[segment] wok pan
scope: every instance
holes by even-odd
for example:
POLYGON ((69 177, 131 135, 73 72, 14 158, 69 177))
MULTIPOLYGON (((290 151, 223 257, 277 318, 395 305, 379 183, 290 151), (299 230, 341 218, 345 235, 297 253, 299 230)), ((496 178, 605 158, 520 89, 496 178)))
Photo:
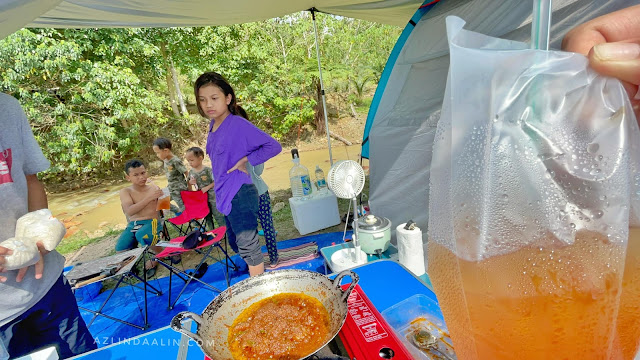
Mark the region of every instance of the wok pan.
POLYGON ((246 279, 225 290, 209 303, 201 315, 190 312, 181 312, 174 317, 171 322, 171 328, 188 336, 197 342, 205 354, 214 360, 233 360, 232 356, 227 343, 229 328, 237 317, 253 303, 280 293, 301 293, 315 298, 321 302, 328 312, 330 327, 329 335, 324 344, 302 358, 308 357, 322 348, 336 336, 344 323, 348 312, 347 303, 347 298, 357 283, 359 278, 357 274, 349 270, 340 273, 332 280, 319 273, 305 270, 291 269, 270 272, 246 279), (182 327, 183 319, 192 319, 197 325, 197 329, 194 333, 182 327), (340 283, 345 276, 351 277, 351 286, 345 291, 341 290, 340 283))

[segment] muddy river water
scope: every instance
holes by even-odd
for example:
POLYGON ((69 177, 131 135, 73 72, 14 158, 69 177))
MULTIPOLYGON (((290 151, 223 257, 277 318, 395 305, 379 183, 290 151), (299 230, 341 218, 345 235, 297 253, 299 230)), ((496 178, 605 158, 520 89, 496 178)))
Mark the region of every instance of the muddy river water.
MULTIPOLYGON (((115 185, 93 187, 89 189, 49 195, 49 206, 55 216, 62 220, 68 228, 68 236, 78 233, 83 233, 89 236, 98 236, 110 229, 123 229, 126 224, 126 220, 121 209, 119 197, 119 191, 130 184, 126 182, 115 185)), ((262 177, 272 190, 290 189, 290 185, 288 173, 293 165, 289 151, 284 151, 267 162, 262 177)), ((313 180, 316 165, 320 166, 326 175, 330 169, 329 154, 328 149, 307 151, 300 151, 301 164, 307 167, 313 180)), ((344 146, 333 143, 332 152, 334 161, 341 160, 359 160, 361 145, 344 146)), ((156 176, 151 179, 161 187, 166 186, 166 178, 162 176, 156 176)), ((364 165, 368 164, 366 159, 364 165)))

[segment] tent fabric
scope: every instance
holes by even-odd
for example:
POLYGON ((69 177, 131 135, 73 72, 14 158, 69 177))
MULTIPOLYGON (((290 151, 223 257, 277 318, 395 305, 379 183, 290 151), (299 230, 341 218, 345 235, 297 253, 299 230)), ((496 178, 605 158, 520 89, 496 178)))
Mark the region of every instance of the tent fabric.
MULTIPOLYGON (((532 1, 442 0, 427 11, 418 10, 412 19, 416 24, 408 24, 401 36, 388 61, 373 99, 363 137, 362 157, 369 158, 370 173, 369 184, 370 188, 369 202, 372 213, 389 218, 394 225, 392 241, 395 242, 395 226, 413 219, 421 229, 425 243, 427 234, 430 168, 432 147, 446 83, 449 63, 445 23, 446 16, 457 15, 467 22, 466 29, 493 36, 525 42, 529 42, 532 7, 532 1)), ((554 0, 553 7, 550 47, 558 49, 565 34, 576 25, 603 14, 633 5, 638 0, 619 0, 603 2, 588 0, 554 0)))
POLYGON ((24 27, 78 28, 93 27, 164 27, 229 25, 264 20, 314 8, 321 12, 399 26, 403 26, 422 2, 421 0, 241 0, 230 1, 222 0, 41 0, 5 0, 0 3, 0 39, 24 27))

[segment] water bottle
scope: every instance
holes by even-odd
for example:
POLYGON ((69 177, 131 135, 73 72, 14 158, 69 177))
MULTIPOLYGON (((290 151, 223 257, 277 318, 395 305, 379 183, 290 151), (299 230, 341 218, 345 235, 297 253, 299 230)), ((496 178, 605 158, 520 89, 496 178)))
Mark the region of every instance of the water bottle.
MULTIPOLYGON (((199 188, 198 187, 197 183, 192 185, 193 187, 193 191, 198 191, 199 188)), ((195 176, 194 175, 190 175, 190 180, 195 180, 195 176)))
POLYGON ((309 173, 306 167, 300 164, 298 153, 297 149, 292 149, 292 160, 294 164, 289 173, 290 180, 293 198, 297 198, 308 199, 311 194, 311 185, 309 173))
POLYGON ((327 186, 324 173, 322 169, 317 165, 315 170, 316 186, 318 190, 318 191, 323 193, 326 192, 327 186))

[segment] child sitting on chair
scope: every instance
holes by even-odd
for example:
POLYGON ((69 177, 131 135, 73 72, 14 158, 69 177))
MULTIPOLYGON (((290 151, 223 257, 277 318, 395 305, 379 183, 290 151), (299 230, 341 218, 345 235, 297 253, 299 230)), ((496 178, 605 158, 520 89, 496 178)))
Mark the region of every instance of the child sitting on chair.
MULTIPOLYGON (((120 236, 114 249, 118 252, 134 249, 139 244, 142 246, 151 245, 151 250, 156 253, 161 252, 161 248, 154 246, 158 240, 158 235, 161 230, 161 224, 158 220, 157 202, 159 197, 163 195, 162 191, 158 186, 147 184, 148 174, 142 161, 135 159, 128 161, 125 165, 125 172, 126 178, 132 185, 120 191, 120 197, 122 208, 129 222, 127 226, 120 236)), ((155 274, 157 263, 150 260, 144 266, 147 271, 147 277, 151 277, 155 274)))
POLYGON ((189 178, 188 185, 197 186, 197 190, 208 194, 208 202, 210 213, 208 219, 211 223, 211 229, 225 225, 224 215, 217 210, 215 200, 214 181, 211 168, 203 165, 204 155, 204 151, 198 147, 192 147, 187 150, 185 157, 191 168, 189 171, 189 178))
POLYGON ((172 153, 172 144, 170 140, 161 137, 156 139, 153 144, 153 150, 159 159, 164 161, 164 167, 168 183, 168 187, 170 194, 171 200, 175 202, 177 206, 171 204, 171 211, 178 214, 184 211, 184 205, 180 193, 187 190, 187 182, 185 177, 188 176, 187 170, 181 159, 176 156, 172 153))

